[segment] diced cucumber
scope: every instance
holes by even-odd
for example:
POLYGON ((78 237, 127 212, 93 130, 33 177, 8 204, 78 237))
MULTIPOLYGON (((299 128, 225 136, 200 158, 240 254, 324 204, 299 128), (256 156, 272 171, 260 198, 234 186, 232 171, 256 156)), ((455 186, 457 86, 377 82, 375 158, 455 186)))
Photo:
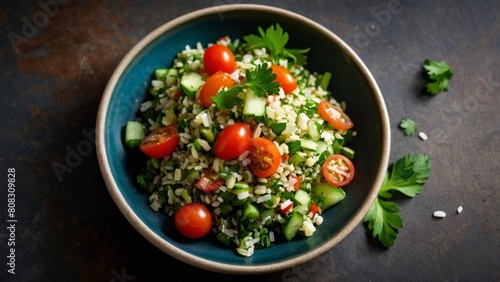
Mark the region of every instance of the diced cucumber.
POLYGON ((194 100, 197 92, 203 85, 205 82, 203 76, 198 73, 194 72, 190 72, 183 75, 181 78, 180 84, 182 89, 189 99, 194 100))
POLYGON ((306 205, 308 204, 310 200, 310 196, 309 195, 306 191, 302 190, 297 190, 295 194, 294 199, 296 201, 302 205, 306 205))
POLYGON ((125 130, 125 142, 128 148, 133 148, 140 144, 140 143, 145 136, 145 131, 143 126, 140 122, 134 121, 128 121, 125 130))
POLYGON ((269 209, 262 211, 260 215, 260 219, 263 221, 266 220, 270 220, 266 218, 269 217, 271 220, 274 217, 275 213, 276 213, 274 208, 270 208, 272 209, 269 209))
POLYGON ((214 133, 209 129, 203 129, 200 131, 205 140, 210 144, 212 144, 214 142, 215 138, 214 133))
POLYGON ((260 214, 256 206, 251 203, 252 202, 247 201, 244 205, 243 210, 243 216, 244 218, 253 219, 258 219, 260 215, 260 214))
POLYGON ((168 73, 166 77, 166 83, 167 87, 170 87, 176 84, 177 80, 179 76, 179 73, 177 69, 173 68, 172 68, 168 70, 168 73))
POLYGON ((165 68, 155 69, 155 75, 156 79, 163 81, 165 81, 168 73, 169 69, 165 68))
POLYGON ((294 213, 295 212, 297 212, 304 215, 307 215, 309 211, 309 205, 301 205, 303 204, 295 206, 293 208, 294 213))
POLYGON ((280 197, 275 195, 271 195, 271 198, 269 200, 265 201, 261 204, 264 204, 262 205, 269 209, 273 209, 277 207, 279 205, 280 201, 280 197))
POLYGON ((245 182, 237 182, 232 189, 232 192, 237 195, 244 192, 253 192, 253 188, 250 186, 245 182))
POLYGON ((341 148, 341 154, 342 154, 348 158, 352 160, 354 158, 355 152, 354 150, 349 147, 345 146, 341 148))
POLYGON ((326 90, 328 88, 332 75, 333 74, 329 72, 325 72, 322 77, 319 86, 324 90, 326 90))
POLYGON ((254 94, 249 88, 244 99, 243 115, 260 116, 264 116, 266 111, 266 106, 267 102, 265 98, 259 97, 254 94))
POLYGON ((191 183, 198 179, 200 176, 200 172, 198 170, 192 169, 188 169, 186 173, 185 178, 189 183, 191 183))
POLYGON ((289 163, 293 164, 295 167, 302 166, 306 160, 305 156, 302 156, 302 153, 298 152, 294 154, 289 158, 289 163))
POLYGON ((347 196, 342 188, 333 186, 325 182, 321 182, 313 184, 312 189, 313 194, 317 200, 317 205, 321 210, 325 210, 343 200, 347 196))
POLYGON ((317 147, 317 152, 320 154, 324 153, 322 152, 328 151, 330 155, 334 153, 333 147, 325 142, 320 140, 318 141, 316 141, 317 147))
POLYGON ((317 149, 317 143, 311 140, 305 139, 300 139, 301 144, 301 148, 305 150, 314 151, 318 150, 317 149))
POLYGON ((303 215, 300 213, 293 211, 288 221, 284 227, 283 232, 288 241, 291 241, 293 238, 297 233, 302 226, 303 222, 303 215))

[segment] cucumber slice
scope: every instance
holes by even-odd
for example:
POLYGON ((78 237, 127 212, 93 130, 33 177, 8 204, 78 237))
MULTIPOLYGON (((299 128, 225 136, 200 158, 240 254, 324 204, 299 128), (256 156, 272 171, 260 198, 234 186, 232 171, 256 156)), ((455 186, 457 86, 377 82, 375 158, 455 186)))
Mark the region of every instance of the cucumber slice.
POLYGON ((330 155, 334 153, 334 150, 332 146, 327 144, 326 142, 319 140, 320 141, 316 141, 317 147, 317 152, 320 154, 324 153, 322 152, 328 151, 330 155))
POLYGON ((301 144, 301 148, 305 150, 314 151, 318 150, 317 149, 317 143, 313 141, 306 139, 300 139, 301 144))
POLYGON ((283 229, 283 232, 288 241, 291 241, 293 238, 297 233, 302 226, 303 222, 303 216, 301 213, 297 212, 294 211, 286 224, 283 229))
POLYGON ((320 182, 322 183, 317 183, 313 184, 312 189, 313 194, 317 200, 317 205, 321 210, 325 210, 343 200, 346 196, 346 195, 343 189, 339 187, 333 186, 325 182, 320 182))
POLYGON ((303 190, 297 190, 295 194, 294 199, 296 201, 302 205, 306 205, 309 204, 310 200, 310 197, 308 193, 303 190))
POLYGON ((128 121, 125 130, 125 142, 128 148, 132 149, 133 148, 140 144, 140 143, 145 136, 145 132, 143 126, 140 122, 134 121, 128 121))
POLYGON ((355 152, 355 151, 349 147, 345 146, 341 148, 341 154, 342 154, 348 158, 352 160, 353 158, 354 160, 355 152))
POLYGON ((198 73, 194 72, 189 72, 191 73, 184 74, 181 78, 180 84, 182 89, 189 99, 194 100, 197 92, 203 85, 205 82, 203 76, 198 73))
POLYGON ((249 89, 246 94, 245 101, 244 99, 243 115, 262 116, 264 116, 266 111, 266 104, 267 102, 265 98, 259 97, 258 97, 249 89))
POLYGON ((177 69, 173 68, 172 68, 168 70, 168 73, 166 77, 166 81, 165 81, 167 86, 170 87, 176 84, 177 82, 178 76, 179 78, 179 73, 177 69))
POLYGON ((328 87, 332 76, 332 73, 328 72, 325 72, 323 75, 319 85, 323 90, 327 90, 328 87))
POLYGON ((159 68, 161 69, 156 69, 155 72, 155 76, 158 80, 165 81, 169 70, 166 68, 159 68))

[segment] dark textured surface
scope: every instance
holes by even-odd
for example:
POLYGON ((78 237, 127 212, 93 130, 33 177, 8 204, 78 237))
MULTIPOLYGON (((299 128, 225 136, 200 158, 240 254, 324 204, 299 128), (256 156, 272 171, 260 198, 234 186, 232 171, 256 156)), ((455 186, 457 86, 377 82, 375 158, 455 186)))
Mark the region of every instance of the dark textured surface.
POLYGON ((2 184, 0 195, 0 281, 152 281, 171 280, 172 272, 186 282, 200 276, 209 281, 402 281, 498 281, 500 277, 499 153, 500 135, 500 80, 500 1, 412 1, 408 0, 356 1, 64 1, 42 1, 2 1, 0 5, 0 28, 2 36, 0 55, 0 94, 5 105, 0 113, 2 131, 0 153, 2 184), (406 227, 400 231, 395 247, 385 251, 371 237, 362 223, 343 241, 332 250, 314 260, 286 271, 253 277, 230 276, 197 269, 167 256, 142 238, 123 217, 109 196, 98 167, 92 133, 100 98, 109 77, 120 60, 137 41, 164 22, 199 8, 231 3, 263 3, 291 10, 314 20, 333 31, 353 47, 374 75, 384 95, 391 121, 392 139, 391 162, 409 153, 423 152, 430 156, 432 164, 431 174, 422 193, 413 199, 395 198, 406 227), (422 91, 426 82, 421 66, 426 57, 445 61, 455 69, 450 91, 431 98, 422 91), (7 168, 16 168, 16 186, 15 275, 8 273, 9 237, 7 210, 7 168), (399 120, 411 117, 429 137, 427 141, 405 136, 398 127, 399 120), (439 221, 431 216, 435 210, 444 210, 448 215, 439 221), (54 167, 67 167, 67 172, 57 174, 54 167), (460 215, 455 212, 461 204, 464 209, 460 215), (40 3, 53 3, 44 9, 40 3))

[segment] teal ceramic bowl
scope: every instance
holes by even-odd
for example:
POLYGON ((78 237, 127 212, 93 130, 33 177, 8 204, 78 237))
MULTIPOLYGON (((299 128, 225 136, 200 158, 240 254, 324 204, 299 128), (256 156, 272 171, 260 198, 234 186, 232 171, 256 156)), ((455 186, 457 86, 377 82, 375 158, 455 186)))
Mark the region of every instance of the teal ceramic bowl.
POLYGON ((103 95, 98 114, 96 127, 98 160, 104 180, 113 199, 121 211, 134 228, 150 242, 170 256, 197 267, 217 272, 235 274, 256 274, 277 271, 292 267, 318 257, 332 248, 348 235, 361 221, 376 197, 387 167, 390 148, 390 133, 388 116, 382 95, 371 73, 351 48, 332 32, 309 19, 294 13, 273 7, 257 5, 237 4, 212 7, 187 14, 165 24, 152 32, 139 42, 123 59, 111 77, 103 95), (357 135, 351 147, 356 150, 355 165, 357 175, 346 190, 347 199, 323 213, 324 221, 313 236, 306 239, 297 238, 290 242, 277 243, 271 248, 259 249, 249 258, 239 256, 233 248, 223 246, 209 236, 200 240, 185 240, 178 235, 172 221, 160 212, 154 212, 147 204, 147 195, 141 192, 137 186, 131 168, 136 163, 123 144, 123 130, 128 120, 134 119, 135 114, 144 98, 154 70, 171 64, 175 55, 187 45, 193 46, 200 41, 204 46, 225 35, 237 38, 257 32, 258 27, 266 27, 278 23, 291 35, 288 45, 294 48, 310 48, 308 63, 308 69, 320 72, 329 71, 334 74, 330 86, 337 100, 347 102, 348 113, 355 124, 357 135))

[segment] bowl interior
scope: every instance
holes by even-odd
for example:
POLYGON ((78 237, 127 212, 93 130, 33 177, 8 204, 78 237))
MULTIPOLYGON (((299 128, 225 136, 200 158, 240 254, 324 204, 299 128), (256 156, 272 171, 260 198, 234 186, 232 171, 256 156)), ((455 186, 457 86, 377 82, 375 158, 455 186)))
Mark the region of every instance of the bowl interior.
POLYGON ((277 270, 304 262, 326 251, 342 240, 361 220, 376 195, 381 179, 381 167, 386 168, 389 151, 389 136, 387 115, 381 95, 371 76, 359 59, 342 41, 325 29, 310 21, 290 12, 259 6, 232 5, 231 8, 211 8, 185 16, 164 25, 145 38, 125 57, 110 81, 103 97, 98 124, 98 142, 101 168, 111 194, 119 207, 135 228, 154 244, 167 253, 181 260, 203 268, 221 272, 251 273, 277 270), (135 182, 135 171, 139 157, 129 153, 122 141, 124 127, 126 122, 135 118, 135 114, 146 95, 149 83, 155 69, 170 66, 176 54, 187 46, 194 46, 198 41, 204 46, 227 34, 235 39, 251 33, 256 34, 258 26, 265 28, 278 22, 289 34, 290 40, 287 46, 291 48, 310 48, 307 69, 320 72, 329 71, 333 73, 330 89, 336 99, 347 103, 347 112, 353 121, 357 135, 351 146, 357 152, 354 161, 357 176, 346 188, 347 198, 323 214, 325 221, 318 227, 314 236, 306 239, 296 238, 292 242, 278 243, 270 248, 258 249, 252 257, 246 258, 237 255, 234 249, 220 245, 215 239, 210 237, 194 241, 184 239, 178 235, 172 222, 161 212, 154 212, 147 204, 148 195, 139 190, 135 182))

